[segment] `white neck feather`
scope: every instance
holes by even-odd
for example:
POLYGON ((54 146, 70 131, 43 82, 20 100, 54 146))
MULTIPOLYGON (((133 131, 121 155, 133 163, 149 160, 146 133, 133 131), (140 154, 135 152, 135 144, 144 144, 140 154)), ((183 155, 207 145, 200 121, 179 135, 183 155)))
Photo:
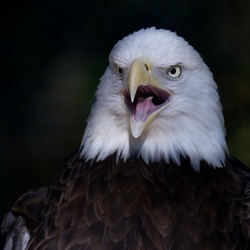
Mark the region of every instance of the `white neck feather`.
POLYGON ((194 105, 186 108, 195 110, 188 117, 185 112, 173 113, 164 118, 164 113, 153 121, 139 138, 135 138, 131 135, 129 119, 125 113, 114 113, 109 109, 108 105, 104 105, 102 101, 97 101, 93 107, 82 142, 82 150, 81 155, 87 160, 93 159, 100 161, 115 153, 117 154, 117 159, 120 158, 126 161, 129 157, 141 156, 146 163, 164 161, 168 163, 172 159, 178 166, 180 163, 180 156, 189 157, 192 165, 194 169, 199 170, 200 161, 204 160, 214 167, 222 167, 226 157, 227 147, 225 140, 225 134, 222 115, 220 105, 216 92, 214 106, 211 106, 203 116, 199 112, 199 108, 205 108, 194 105))

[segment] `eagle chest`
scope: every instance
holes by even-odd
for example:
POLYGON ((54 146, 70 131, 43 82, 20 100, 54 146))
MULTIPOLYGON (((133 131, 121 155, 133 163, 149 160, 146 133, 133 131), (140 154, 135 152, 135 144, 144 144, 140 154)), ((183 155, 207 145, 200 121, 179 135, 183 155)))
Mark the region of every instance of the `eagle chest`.
MULTIPOLYGON (((57 177, 51 187, 50 196, 48 203, 54 203, 53 207, 48 205, 47 219, 41 230, 49 238, 59 245, 72 247, 78 245, 85 249, 203 249, 196 247, 213 245, 215 240, 217 245, 233 240, 233 232, 235 228, 233 215, 236 209, 236 202, 233 197, 232 186, 235 181, 231 175, 223 173, 223 179, 217 171, 215 176, 213 169, 204 167, 199 174, 187 166, 176 166, 172 164, 160 164, 147 165, 140 160, 116 163, 111 157, 102 162, 91 164, 83 164, 79 159, 67 165, 61 175, 57 177), (232 184, 228 190, 226 185, 222 185, 222 180, 232 184), (56 202, 53 197, 61 197, 56 202)), ((238 193, 237 186, 234 186, 233 192, 238 193)), ((223 244, 220 249, 227 249, 223 244)))

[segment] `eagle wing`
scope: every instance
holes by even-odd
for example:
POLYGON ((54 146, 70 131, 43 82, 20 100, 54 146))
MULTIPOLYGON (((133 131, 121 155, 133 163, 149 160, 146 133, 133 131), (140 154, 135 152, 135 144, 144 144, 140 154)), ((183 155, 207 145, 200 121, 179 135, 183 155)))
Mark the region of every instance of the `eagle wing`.
POLYGON ((30 233, 34 231, 36 225, 41 221, 43 214, 45 206, 45 202, 47 193, 47 188, 44 187, 34 191, 30 191, 24 194, 13 204, 8 212, 5 216, 2 225, 1 229, 2 233, 2 248, 5 250, 11 250, 13 249, 18 250, 25 249, 30 238, 30 233))

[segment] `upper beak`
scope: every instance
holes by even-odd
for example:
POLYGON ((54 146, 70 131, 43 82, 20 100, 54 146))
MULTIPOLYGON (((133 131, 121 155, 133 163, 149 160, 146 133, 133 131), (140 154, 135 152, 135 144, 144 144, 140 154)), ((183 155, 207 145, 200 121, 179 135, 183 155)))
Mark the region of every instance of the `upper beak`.
POLYGON ((135 94, 136 96, 137 89, 139 85, 143 85, 145 86, 149 84, 155 86, 159 86, 159 85, 156 80, 152 79, 151 73, 151 69, 152 65, 148 62, 141 60, 143 59, 138 58, 133 61, 130 67, 129 73, 128 76, 128 83, 130 94, 131 102, 134 102, 135 94))
POLYGON ((146 127, 156 116, 160 112, 165 108, 165 104, 169 101, 170 92, 165 90, 161 85, 157 79, 153 78, 151 73, 152 67, 151 63, 141 58, 138 58, 133 61, 130 67, 128 75, 128 87, 124 91, 125 104, 130 112, 131 113, 130 124, 132 135, 136 138, 140 136, 146 127))

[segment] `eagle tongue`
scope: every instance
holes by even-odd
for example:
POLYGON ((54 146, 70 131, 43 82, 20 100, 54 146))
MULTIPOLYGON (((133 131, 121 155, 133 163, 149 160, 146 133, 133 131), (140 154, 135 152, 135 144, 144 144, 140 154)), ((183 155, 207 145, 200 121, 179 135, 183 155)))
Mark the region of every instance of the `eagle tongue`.
POLYGON ((152 105, 153 105, 152 101, 153 97, 151 96, 150 96, 146 98, 140 97, 138 97, 138 101, 137 102, 135 111, 134 116, 135 121, 138 123, 144 122, 147 118, 152 112, 152 105))

